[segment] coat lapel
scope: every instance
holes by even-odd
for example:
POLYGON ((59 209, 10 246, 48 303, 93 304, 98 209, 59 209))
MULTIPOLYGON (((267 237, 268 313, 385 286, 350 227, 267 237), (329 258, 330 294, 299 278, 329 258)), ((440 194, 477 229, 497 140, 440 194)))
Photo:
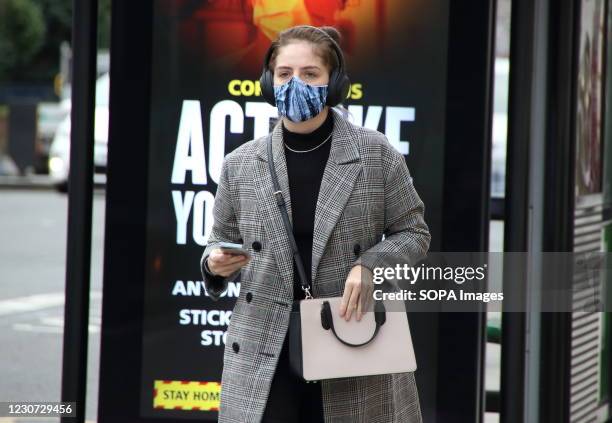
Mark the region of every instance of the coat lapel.
MULTIPOLYGON (((290 297, 293 297, 293 260, 290 243, 283 222, 280 210, 275 200, 272 180, 268 166, 266 146, 267 138, 257 146, 257 159, 254 166, 254 184, 260 216, 269 241, 267 248, 271 248, 276 260, 282 279, 283 285, 290 297)), ((292 224, 292 213, 289 189, 287 169, 282 138, 282 127, 279 121, 272 131, 273 154, 276 173, 288 211, 290 221, 292 224)))
POLYGON ((324 171, 316 206, 313 240, 312 263, 311 273, 313 284, 313 293, 316 294, 315 282, 320 261, 331 234, 345 206, 352 191, 356 180, 361 170, 361 164, 359 160, 359 152, 355 142, 355 137, 349 124, 334 111, 334 125, 329 158, 324 171))
MULTIPOLYGON (((316 294, 315 284, 317 269, 331 234, 353 189, 354 184, 361 170, 358 151, 350 125, 336 113, 330 110, 329 113, 334 113, 334 123, 329 157, 324 172, 316 205, 313 241, 311 276, 313 284, 313 294, 316 294)), ((258 208, 274 255, 283 279, 283 284, 291 295, 293 295, 293 260, 290 243, 284 227, 280 211, 273 196, 273 186, 267 162, 266 139, 257 146, 254 174, 254 184, 258 202, 258 208)), ((278 179, 288 210, 290 220, 293 224, 287 169, 282 136, 282 127, 279 121, 272 131, 273 155, 278 179)))

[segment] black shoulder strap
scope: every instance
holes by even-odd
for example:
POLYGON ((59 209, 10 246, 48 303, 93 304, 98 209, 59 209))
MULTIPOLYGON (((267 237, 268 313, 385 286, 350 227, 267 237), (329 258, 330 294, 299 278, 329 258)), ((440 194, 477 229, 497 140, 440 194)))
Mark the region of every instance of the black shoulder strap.
POLYGON ((293 233, 286 206, 278 180, 273 159, 272 144, 272 134, 269 134, 266 141, 267 143, 267 152, 268 164, 273 183, 275 199, 280 210, 285 228, 291 245, 294 261, 295 261, 301 284, 302 289, 305 293, 306 298, 312 298, 311 290, 306 275, 303 264, 293 233))

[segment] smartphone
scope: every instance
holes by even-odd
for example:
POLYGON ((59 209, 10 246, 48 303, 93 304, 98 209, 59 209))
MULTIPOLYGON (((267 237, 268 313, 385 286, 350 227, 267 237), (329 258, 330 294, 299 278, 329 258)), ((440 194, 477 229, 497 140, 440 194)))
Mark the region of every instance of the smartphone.
POLYGON ((242 244, 226 242, 220 242, 218 246, 221 250, 227 253, 235 255, 244 255, 250 258, 251 256, 248 250, 244 249, 242 244))

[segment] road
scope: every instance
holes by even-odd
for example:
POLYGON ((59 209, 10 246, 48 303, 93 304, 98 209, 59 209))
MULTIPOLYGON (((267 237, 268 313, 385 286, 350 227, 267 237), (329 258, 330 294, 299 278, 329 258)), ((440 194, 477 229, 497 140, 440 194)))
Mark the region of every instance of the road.
MULTIPOLYGON (((60 401, 61 386, 62 344, 67 224, 67 196, 53 191, 13 190, 0 190, 0 288, 0 401, 60 401)), ((103 253, 105 196, 103 191, 96 191, 94 198, 91 282, 92 281, 88 355, 88 386, 86 410, 87 421, 94 421, 96 416, 100 335, 100 315, 103 253)), ((0 418, 0 423, 12 421, 0 418)), ((48 419, 54 423, 60 419, 48 419)), ((46 420, 36 419, 40 423, 46 420)))

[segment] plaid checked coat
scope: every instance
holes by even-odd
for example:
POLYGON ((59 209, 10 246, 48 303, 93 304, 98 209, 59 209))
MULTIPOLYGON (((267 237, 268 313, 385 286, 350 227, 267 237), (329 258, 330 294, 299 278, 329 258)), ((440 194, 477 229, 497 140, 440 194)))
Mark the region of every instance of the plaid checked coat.
MULTIPOLYGON (((288 327, 293 297, 293 264, 290 246, 273 193, 273 187, 267 163, 266 136, 243 144, 225 157, 213 209, 213 228, 202 256, 201 266, 219 241, 239 242, 249 249, 253 257, 247 266, 221 281, 203 276, 209 297, 215 300, 226 290, 228 281, 234 280, 241 271, 241 287, 226 335, 220 402, 219 423, 249 423, 260 421, 265 408, 271 382, 288 327)), ((311 270, 314 297, 342 296, 346 278, 352 266, 358 263, 371 268, 376 263, 358 252, 408 252, 415 257, 424 257, 428 250, 431 236, 424 220, 424 205, 416 191, 403 157, 380 132, 356 126, 334 112, 334 125, 329 159, 324 172, 316 207, 311 270)), ((422 422, 421 411, 413 373, 321 380, 325 421, 359 423, 422 422)), ((273 154, 280 185, 291 217, 291 205, 280 121, 272 130, 273 154)))

